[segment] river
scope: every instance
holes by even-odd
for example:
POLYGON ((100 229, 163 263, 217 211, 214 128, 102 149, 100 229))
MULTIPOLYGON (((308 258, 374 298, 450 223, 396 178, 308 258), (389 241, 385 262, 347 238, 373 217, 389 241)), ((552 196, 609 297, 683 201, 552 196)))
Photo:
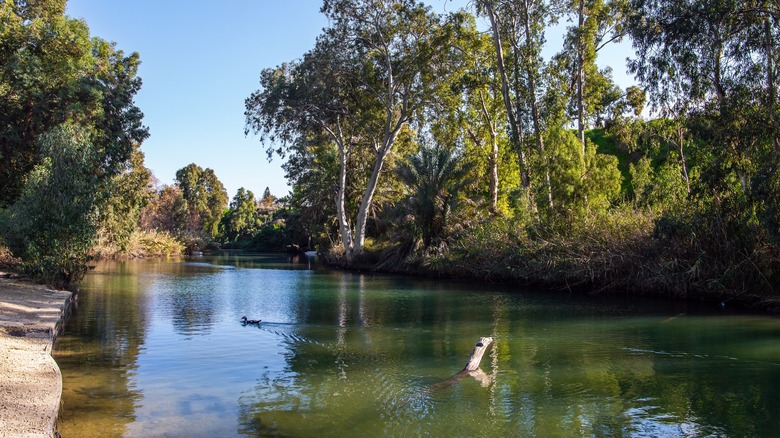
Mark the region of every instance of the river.
POLYGON ((63 398, 59 429, 63 437, 200 437, 265 436, 306 437, 425 436, 546 437, 589 436, 777 436, 780 413, 780 319, 716 306, 627 297, 585 296, 562 291, 547 292, 519 287, 338 271, 321 267, 315 260, 274 255, 229 254, 176 260, 140 260, 102 263, 84 279, 77 306, 53 352, 63 374, 63 398), (483 380, 468 377, 447 385, 436 385, 462 369, 479 336, 495 338, 482 360, 483 380), (263 321, 242 326, 241 316, 263 321))

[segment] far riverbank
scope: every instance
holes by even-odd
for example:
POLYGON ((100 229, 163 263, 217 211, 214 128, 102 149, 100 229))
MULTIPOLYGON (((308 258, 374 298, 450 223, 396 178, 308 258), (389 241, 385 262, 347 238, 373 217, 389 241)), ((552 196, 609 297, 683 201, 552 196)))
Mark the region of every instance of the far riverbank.
POLYGON ((653 277, 647 275, 653 268, 646 267, 654 261, 631 257, 595 266, 576 260, 567 260, 563 262, 547 255, 527 253, 524 259, 517 256, 517 251, 497 252, 494 258, 476 257, 472 254, 457 254, 451 253, 441 256, 418 255, 405 258, 388 258, 386 250, 368 250, 347 264, 342 255, 335 251, 324 254, 325 264, 343 269, 447 279, 516 284, 545 289, 553 293, 575 293, 589 295, 599 294, 669 298, 678 301, 703 302, 722 307, 737 307, 774 314, 780 314, 780 294, 745 290, 714 289, 708 284, 700 284, 679 276, 673 281, 667 281, 659 275, 653 277))

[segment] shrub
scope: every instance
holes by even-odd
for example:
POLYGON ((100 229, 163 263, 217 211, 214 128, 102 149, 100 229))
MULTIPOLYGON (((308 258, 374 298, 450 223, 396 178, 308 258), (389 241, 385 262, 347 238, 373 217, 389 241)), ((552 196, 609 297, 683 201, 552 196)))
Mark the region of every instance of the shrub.
POLYGON ((286 250, 286 245, 290 243, 286 233, 286 227, 284 221, 276 221, 269 224, 263 225, 257 233, 253 237, 247 249, 264 252, 282 252, 286 250))
POLYGON ((185 249, 185 245, 166 232, 150 231, 135 231, 131 237, 129 247, 129 254, 136 256, 147 257, 166 257, 183 254, 185 249))
POLYGON ((27 273, 55 287, 64 287, 81 279, 87 270, 88 252, 94 241, 96 229, 96 203, 101 195, 97 156, 85 130, 73 125, 62 125, 43 135, 39 142, 41 161, 29 174, 22 193, 15 203, 8 209, 3 231, 13 254, 22 260, 20 267, 27 273))

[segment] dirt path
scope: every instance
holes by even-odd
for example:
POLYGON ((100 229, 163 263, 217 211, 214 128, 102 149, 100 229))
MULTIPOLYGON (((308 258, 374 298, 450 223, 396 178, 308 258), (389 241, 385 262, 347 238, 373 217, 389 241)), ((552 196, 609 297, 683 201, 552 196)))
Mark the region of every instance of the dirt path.
POLYGON ((70 292, 50 290, 42 286, 0 278, 0 437, 50 437, 54 435, 62 390, 62 378, 59 368, 51 355, 54 338, 72 296, 70 292))

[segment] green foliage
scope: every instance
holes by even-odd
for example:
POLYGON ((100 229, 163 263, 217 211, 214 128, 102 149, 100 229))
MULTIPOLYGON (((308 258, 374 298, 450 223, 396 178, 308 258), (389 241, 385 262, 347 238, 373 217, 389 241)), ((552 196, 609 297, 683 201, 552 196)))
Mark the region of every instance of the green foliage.
POLYGON ((181 241, 189 252, 203 250, 214 243, 220 221, 227 205, 227 195, 223 186, 211 169, 203 169, 193 163, 176 172, 176 185, 162 187, 157 193, 153 193, 147 205, 140 214, 139 225, 141 230, 169 233, 181 241))
POLYGON ((551 286, 570 288, 598 286, 605 289, 621 290, 626 287, 637 287, 635 281, 640 278, 646 256, 645 252, 653 231, 652 217, 642 212, 631 209, 615 209, 607 211, 591 211, 569 223, 567 227, 548 226, 541 224, 530 226, 503 218, 493 217, 466 231, 454 249, 445 272, 451 275, 468 276, 493 280, 521 280, 551 286))
POLYGON ((560 68, 565 69, 571 85, 558 91, 570 92, 569 113, 571 118, 577 120, 578 127, 583 133, 587 126, 600 127, 614 119, 621 110, 623 93, 613 82, 610 67, 599 69, 596 62, 599 51, 611 42, 622 39, 624 23, 627 12, 627 0, 569 0, 561 4, 575 25, 569 27, 565 36, 563 50, 557 56, 560 68))
POLYGON ((704 0, 664 0, 653 4, 637 1, 632 2, 637 11, 628 26, 638 55, 629 66, 650 93, 650 102, 668 117, 649 129, 652 146, 661 148, 663 159, 654 162, 656 169, 651 182, 650 199, 639 199, 650 204, 678 204, 676 209, 666 208, 658 223, 658 232, 670 257, 686 269, 685 280, 706 288, 772 290, 771 282, 766 282, 776 271, 777 247, 772 245, 777 234, 776 203, 778 193, 772 183, 779 163, 777 86, 780 72, 777 67, 777 48, 780 41, 780 23, 777 19, 777 8, 770 3, 712 2, 704 0), (679 187, 681 178, 686 187, 679 187))
POLYGON ((471 165, 463 162, 460 157, 453 150, 436 145, 432 147, 424 145, 417 154, 411 156, 396 169, 396 174, 406 187, 405 211, 412 216, 418 233, 421 237, 425 248, 429 247, 435 239, 438 240, 446 237, 445 231, 448 227, 452 212, 457 206, 460 192, 469 182, 466 177, 470 170, 471 165))
POLYGON ((385 2, 336 0, 323 3, 330 25, 319 37, 314 47, 297 61, 261 72, 261 89, 246 100, 246 129, 259 134, 271 153, 282 155, 293 190, 286 207, 275 215, 279 228, 266 226, 255 238, 267 241, 307 237, 343 252, 335 259, 393 268, 529 280, 553 284, 664 289, 668 291, 765 290, 777 279, 780 167, 780 108, 777 97, 780 31, 776 7, 770 2, 746 3, 703 0, 574 0, 562 2, 478 0, 472 4, 490 23, 490 33, 479 32, 474 17, 463 11, 444 17, 411 0, 385 2), (622 91, 612 81, 610 69, 597 67, 598 50, 626 35, 631 36, 638 55, 629 64, 641 84, 622 91), (547 26, 566 15, 573 19, 561 53, 546 62, 541 55, 547 26), (641 118, 647 102, 662 115, 653 121, 641 118), (371 255, 358 256, 365 237, 373 242, 371 255), (420 139, 450 148, 426 147, 420 139))
MULTIPOLYGON (((333 240, 338 240, 338 229, 336 207, 334 200, 334 189, 337 185, 339 167, 336 148, 329 142, 306 142, 301 140, 296 147, 302 148, 297 152, 283 165, 286 172, 286 176, 293 189, 288 201, 289 209, 294 217, 289 225, 293 227, 296 222, 299 227, 308 230, 309 234, 316 240, 326 242, 333 240)), ((348 200, 359 199, 359 193, 356 185, 347 183, 346 196, 348 200)), ((348 211, 354 212, 356 205, 348 204, 348 211)))
POLYGON ((38 147, 42 156, 39 163, 29 175, 21 196, 8 210, 9 214, 5 224, 5 237, 14 254, 22 259, 21 267, 27 272, 53 285, 62 287, 79 280, 86 271, 87 252, 95 240, 98 201, 103 195, 95 169, 99 161, 99 155, 89 140, 88 133, 82 128, 72 125, 62 125, 41 137, 38 147))
MULTIPOLYGON (((258 208, 253 192, 240 187, 231 202, 228 210, 224 212, 219 225, 220 235, 223 242, 234 242, 249 238, 256 232, 262 223, 259 215, 258 208)), ((270 192, 266 188, 267 194, 265 199, 271 197, 270 192)))
POLYGON ((112 45, 98 38, 90 38, 89 30, 83 21, 64 17, 64 0, 14 1, 0 1, 0 130, 0 205, 11 205, 20 194, 27 175, 40 161, 38 136, 65 122, 74 122, 93 132, 91 140, 96 152, 102 157, 93 171, 102 178, 109 178, 116 174, 131 156, 134 144, 140 144, 149 134, 141 124, 142 115, 132 100, 142 84, 136 74, 140 61, 137 53, 126 56, 112 45))
POLYGON ((687 188, 679 164, 670 160, 665 162, 655 170, 652 166, 650 158, 641 158, 636 164, 631 164, 631 171, 632 185, 636 201, 639 206, 657 208, 664 211, 682 206, 688 197, 687 188))
POLYGON ((627 106, 631 109, 634 116, 640 116, 644 108, 647 99, 646 94, 643 90, 635 86, 631 86, 626 89, 626 94, 625 99, 627 106))
POLYGON ((606 210, 620 195, 622 176, 618 168, 618 160, 615 156, 597 153, 595 144, 588 144, 584 157, 580 141, 572 131, 556 127, 547 132, 547 143, 555 146, 551 153, 551 173, 556 177, 552 179, 553 193, 556 205, 549 220, 561 220, 566 221, 581 216, 588 210, 606 210))
POLYGON ((152 196, 152 192, 150 188, 151 173, 143 164, 143 153, 136 149, 131 159, 121 173, 110 180, 107 197, 101 202, 99 209, 99 219, 98 238, 101 246, 110 248, 112 252, 125 253, 129 250, 132 237, 137 230, 140 215, 152 196))
POLYGON ((184 253, 185 249, 184 244, 174 237, 166 232, 148 231, 136 230, 131 234, 125 253, 132 256, 143 257, 167 257, 180 255, 184 253))
POLYGON ((694 293, 703 291, 717 299, 733 299, 776 296, 775 286, 780 279, 780 254, 765 229, 759 225, 755 207, 751 206, 747 198, 728 197, 714 202, 707 198, 696 199, 691 208, 669 212, 657 221, 655 230, 658 258, 649 263, 648 271, 655 273, 652 277, 657 281, 656 287, 694 293))
POLYGON ((277 221, 263 225, 259 230, 252 238, 247 248, 258 251, 269 252, 282 252, 291 241, 288 237, 285 224, 281 221, 277 221))
POLYGON ((449 85, 453 62, 461 52, 449 43, 457 34, 458 20, 446 24, 427 7, 413 0, 401 0, 392 2, 327 0, 321 9, 331 23, 318 38, 314 48, 298 61, 261 72, 261 90, 252 94, 246 101, 246 130, 260 135, 263 141, 270 140, 269 156, 276 152, 283 157, 290 153, 297 162, 313 161, 307 154, 321 152, 323 160, 333 160, 328 172, 313 176, 332 179, 335 184, 325 186, 334 200, 339 234, 348 259, 362 251, 377 193, 381 186, 380 177, 413 121, 423 121, 429 103, 449 85))
POLYGON ((494 214, 508 215, 512 213, 510 193, 520 185, 520 171, 518 167, 517 156, 507 131, 502 126, 507 119, 500 83, 494 80, 489 66, 495 54, 490 36, 478 31, 472 15, 463 13, 454 15, 448 20, 461 20, 467 23, 458 26, 458 37, 454 43, 464 54, 457 65, 461 73, 452 75, 455 83, 451 84, 452 93, 445 93, 442 97, 443 105, 434 107, 435 114, 431 116, 434 134, 440 144, 456 144, 462 141, 465 159, 474 163, 472 174, 476 190, 489 204, 489 210, 494 214), (436 135, 437 131, 449 133, 436 135))
POLYGON ((650 159, 646 157, 642 157, 637 163, 630 164, 630 169, 631 181, 634 197, 638 200, 640 204, 647 203, 652 193, 654 174, 650 159))
POLYGON ((126 249, 138 213, 144 201, 142 191, 149 177, 137 148, 149 133, 141 123, 142 115, 133 100, 142 83, 136 75, 140 61, 137 52, 127 56, 113 45, 99 38, 91 38, 85 22, 65 17, 65 0, 0 1, 0 154, 0 206, 8 206, 5 229, 11 248, 22 260, 21 266, 28 272, 56 286, 63 286, 80 279, 86 269, 87 251, 99 226, 104 242, 126 249))
POLYGON ((209 168, 203 169, 194 163, 186 166, 176 172, 176 182, 181 191, 181 195, 184 202, 184 207, 187 211, 189 216, 186 225, 183 227, 187 234, 193 235, 203 232, 208 239, 213 238, 217 236, 219 221, 228 201, 228 197, 223 185, 216 176, 213 170, 209 168))

